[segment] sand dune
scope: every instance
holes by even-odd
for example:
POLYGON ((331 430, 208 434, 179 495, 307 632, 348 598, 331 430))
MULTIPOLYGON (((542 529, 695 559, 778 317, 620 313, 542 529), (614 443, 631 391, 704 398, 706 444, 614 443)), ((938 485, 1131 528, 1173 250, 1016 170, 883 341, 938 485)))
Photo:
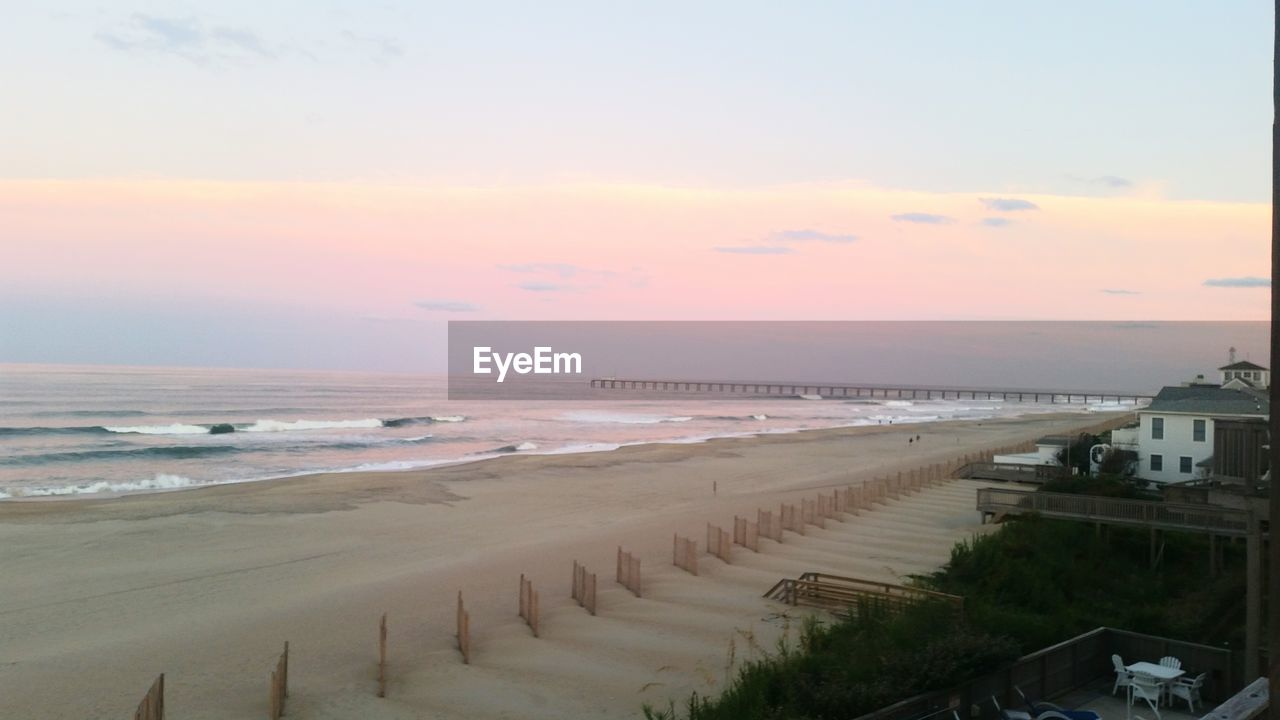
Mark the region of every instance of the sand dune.
POLYGON ((788 531, 781 544, 761 538, 759 554, 735 545, 729 565, 702 553, 697 578, 670 564, 673 532, 704 542, 707 521, 731 531, 734 513, 748 516, 878 475, 949 459, 958 454, 1098 422, 1099 416, 1069 415, 993 421, 835 430, 688 445, 640 446, 596 454, 520 457, 424 471, 327 475, 148 496, 0 505, 0 718, 127 717, 157 672, 166 672, 166 708, 174 718, 261 718, 267 714, 267 678, 284 639, 291 641, 289 718, 635 718, 644 702, 659 704, 721 689, 737 662, 775 647, 785 633, 796 634, 802 612, 760 597, 779 578, 813 570, 890 582, 944 563, 954 542, 980 530, 973 492, 983 483, 953 481, 797 535, 788 531), (583 562, 599 576, 598 615, 592 618, 569 597, 572 560, 583 562), (541 597, 541 637, 535 639, 516 613, 519 574, 530 576, 541 597), (618 545, 642 557, 643 598, 612 581, 618 545), (472 621, 473 664, 463 666, 453 638, 456 592, 462 590, 472 621), (390 618, 388 697, 375 697, 377 622, 382 611, 390 618))

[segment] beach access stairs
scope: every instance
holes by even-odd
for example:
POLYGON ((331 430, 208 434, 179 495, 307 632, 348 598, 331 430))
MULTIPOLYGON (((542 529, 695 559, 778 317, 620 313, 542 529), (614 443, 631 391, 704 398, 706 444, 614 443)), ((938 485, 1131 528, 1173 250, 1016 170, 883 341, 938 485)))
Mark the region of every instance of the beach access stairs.
POLYGON ((797 578, 784 578, 766 592, 764 597, 796 606, 801 605, 842 613, 860 614, 864 612, 898 614, 908 607, 925 602, 940 602, 953 607, 958 614, 963 613, 964 597, 905 586, 815 572, 805 572, 797 578))

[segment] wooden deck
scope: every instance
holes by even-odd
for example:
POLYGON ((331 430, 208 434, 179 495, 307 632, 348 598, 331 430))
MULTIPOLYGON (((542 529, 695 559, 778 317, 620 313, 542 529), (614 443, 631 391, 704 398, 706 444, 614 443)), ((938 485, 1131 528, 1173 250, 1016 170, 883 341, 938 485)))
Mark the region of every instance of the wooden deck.
POLYGON ((798 579, 784 578, 777 583, 763 596, 793 605, 803 605, 835 611, 855 612, 864 607, 896 614, 911 605, 929 601, 940 601, 953 605, 958 612, 963 612, 964 598, 959 596, 904 586, 814 572, 805 572, 798 579))
POLYGON ((1036 514, 1044 517, 1159 530, 1199 532, 1220 536, 1245 537, 1249 530, 1248 511, 1205 505, 1185 504, 996 488, 984 488, 977 491, 977 509, 987 518, 999 519, 1006 516, 1036 514))

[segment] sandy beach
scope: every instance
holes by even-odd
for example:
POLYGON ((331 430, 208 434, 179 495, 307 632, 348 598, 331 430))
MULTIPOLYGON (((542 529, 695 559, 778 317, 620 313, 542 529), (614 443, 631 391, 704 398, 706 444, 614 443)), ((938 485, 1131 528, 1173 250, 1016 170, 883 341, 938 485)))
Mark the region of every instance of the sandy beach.
POLYGON ((703 553, 697 578, 670 564, 673 532, 704 542, 707 521, 731 531, 733 517, 889 473, 1100 422, 1105 415, 1063 414, 996 420, 828 430, 700 443, 633 446, 600 453, 511 457, 419 471, 333 474, 120 498, 0 503, 0 718, 128 718, 156 674, 166 673, 166 707, 172 718, 261 718, 267 715, 268 675, 285 639, 291 642, 287 718, 636 718, 645 702, 661 705, 721 689, 733 665, 797 630, 802 612, 760 597, 778 579, 813 570, 890 582, 944 563, 954 542, 980 531, 973 490, 987 483, 955 480, 777 543, 763 540, 758 555, 736 546, 729 566, 703 553), (599 614, 592 618, 568 597, 574 559, 599 575, 599 614), (523 572, 541 595, 542 636, 535 639, 517 615, 517 581, 523 572), (635 598, 612 577, 618 545, 642 558, 645 597, 635 598), (473 664, 463 665, 453 637, 456 595, 461 590, 471 616, 473 664), (389 614, 389 678, 386 698, 375 697, 378 618, 389 614))

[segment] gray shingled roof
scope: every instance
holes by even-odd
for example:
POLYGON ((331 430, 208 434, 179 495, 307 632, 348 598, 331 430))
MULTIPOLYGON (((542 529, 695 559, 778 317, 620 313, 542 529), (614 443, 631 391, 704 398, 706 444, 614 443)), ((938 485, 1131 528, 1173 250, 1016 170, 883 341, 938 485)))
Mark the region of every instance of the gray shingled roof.
POLYGON ((1247 361, 1240 361, 1218 368, 1220 370, 1266 370, 1266 368, 1246 360, 1247 361))
POLYGON ((1218 386, 1195 385, 1191 386, 1167 386, 1162 389, 1145 410, 1156 412, 1169 412, 1192 413, 1211 415, 1264 415, 1269 413, 1269 404, 1266 396, 1260 393, 1234 389, 1225 389, 1218 386))

